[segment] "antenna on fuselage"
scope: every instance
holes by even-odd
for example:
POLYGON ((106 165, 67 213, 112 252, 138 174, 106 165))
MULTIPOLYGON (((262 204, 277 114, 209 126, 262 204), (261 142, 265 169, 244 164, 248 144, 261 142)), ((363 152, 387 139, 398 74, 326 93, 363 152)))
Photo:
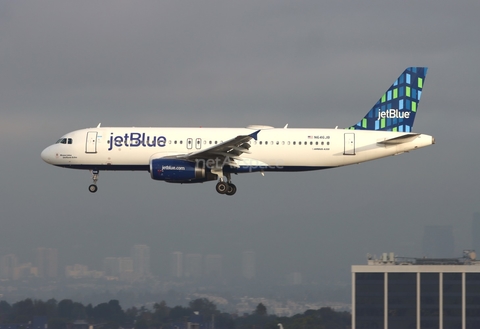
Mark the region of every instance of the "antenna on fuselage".
POLYGON ((284 129, 287 129, 288 125, 288 122, 284 127, 284 129))
POLYGON ((100 128, 101 127, 101 123, 99 123, 97 127, 98 128, 100 128))

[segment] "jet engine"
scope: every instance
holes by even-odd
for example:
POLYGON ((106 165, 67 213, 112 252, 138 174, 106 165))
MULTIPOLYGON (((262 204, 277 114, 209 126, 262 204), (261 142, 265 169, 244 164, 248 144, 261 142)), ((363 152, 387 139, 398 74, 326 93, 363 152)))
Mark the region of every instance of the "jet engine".
POLYGON ((216 179, 215 175, 212 174, 206 170, 204 166, 201 166, 201 162, 199 163, 192 161, 182 160, 167 158, 159 158, 150 160, 150 170, 151 178, 155 180, 161 180, 173 183, 193 183, 216 179))

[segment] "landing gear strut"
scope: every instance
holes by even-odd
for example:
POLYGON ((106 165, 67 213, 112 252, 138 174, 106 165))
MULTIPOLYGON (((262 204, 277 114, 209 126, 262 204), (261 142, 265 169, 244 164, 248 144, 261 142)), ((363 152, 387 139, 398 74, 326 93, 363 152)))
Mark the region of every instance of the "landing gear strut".
POLYGON ((98 180, 99 170, 92 170, 92 176, 93 184, 89 185, 89 190, 91 193, 95 193, 98 189, 97 185, 96 184, 98 180))
POLYGON ((231 196, 235 194, 237 190, 236 186, 231 182, 231 174, 226 172, 227 182, 225 182, 222 175, 219 181, 216 185, 216 190, 219 194, 223 194, 231 196))

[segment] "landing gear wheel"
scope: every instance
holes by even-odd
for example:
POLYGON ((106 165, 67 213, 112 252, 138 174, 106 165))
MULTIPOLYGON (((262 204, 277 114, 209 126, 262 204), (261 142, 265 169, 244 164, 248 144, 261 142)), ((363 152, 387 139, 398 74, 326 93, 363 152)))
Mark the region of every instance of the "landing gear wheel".
POLYGON ((221 181, 217 183, 216 187, 216 191, 220 194, 226 194, 228 189, 228 184, 224 182, 221 181))
POLYGON ((95 193, 98 189, 97 185, 93 184, 92 183, 89 187, 89 191, 92 193, 95 193))
POLYGON ((227 190, 225 194, 231 196, 235 194, 237 190, 236 186, 234 184, 230 183, 229 182, 227 190))

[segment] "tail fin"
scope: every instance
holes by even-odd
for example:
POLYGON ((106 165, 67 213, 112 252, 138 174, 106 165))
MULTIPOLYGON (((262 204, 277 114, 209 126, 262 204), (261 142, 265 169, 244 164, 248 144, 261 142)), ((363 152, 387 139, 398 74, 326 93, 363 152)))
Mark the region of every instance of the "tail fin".
POLYGON ((421 96, 427 72, 427 67, 408 67, 400 76, 360 122, 346 129, 355 130, 376 130, 406 132, 411 132, 421 96))

